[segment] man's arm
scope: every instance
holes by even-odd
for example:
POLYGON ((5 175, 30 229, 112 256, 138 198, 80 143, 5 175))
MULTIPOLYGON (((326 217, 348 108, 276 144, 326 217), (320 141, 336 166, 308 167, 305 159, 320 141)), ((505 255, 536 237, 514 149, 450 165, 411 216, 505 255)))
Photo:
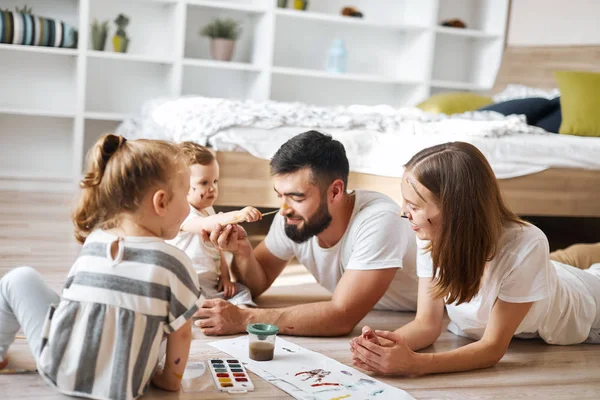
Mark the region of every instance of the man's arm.
POLYGON ((288 262, 273 255, 268 249, 263 240, 253 251, 248 241, 248 245, 241 247, 234 257, 231 268, 233 273, 239 281, 249 288, 253 297, 257 297, 267 290, 284 269, 288 262))
POLYGON ((372 309, 387 290, 398 268, 389 268, 374 270, 349 270, 344 273, 330 301, 305 304, 279 309, 241 309, 221 300, 207 300, 202 309, 198 311, 198 315, 207 319, 197 321, 197 325, 203 328, 203 332, 208 335, 215 335, 239 333, 244 331, 247 324, 259 322, 270 323, 278 326, 281 334, 308 336, 339 336, 348 334, 365 315, 372 309))
POLYGON ((278 258, 269 251, 263 241, 253 250, 250 242, 244 229, 238 225, 230 225, 224 226, 216 225, 211 232, 204 230, 201 231, 202 240, 210 242, 218 249, 222 251, 227 251, 233 254, 234 258, 232 265, 232 271, 238 280, 249 288, 254 298, 259 295, 269 288, 272 283, 281 272, 288 262, 278 258))

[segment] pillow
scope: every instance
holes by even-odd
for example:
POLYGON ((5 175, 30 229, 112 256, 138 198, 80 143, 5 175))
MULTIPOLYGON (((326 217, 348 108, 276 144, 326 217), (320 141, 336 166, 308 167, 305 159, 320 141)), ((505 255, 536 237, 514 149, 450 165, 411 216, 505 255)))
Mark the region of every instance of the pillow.
POLYGON ((543 129, 548 132, 557 133, 558 134, 562 119, 561 107, 560 109, 560 102, 558 106, 553 111, 542 118, 535 123, 535 127, 536 126, 543 129))
POLYGON ((492 103, 494 101, 489 97, 467 92, 448 92, 435 94, 419 104, 416 107, 426 112, 449 114, 454 114, 477 110, 479 108, 492 103))
POLYGON ((553 112, 560 104, 559 100, 550 100, 545 98, 535 97, 534 98, 516 99, 488 105, 479 109, 479 111, 494 111, 506 116, 516 114, 522 114, 526 116, 527 122, 530 125, 535 125, 540 119, 553 112))
POLYGON ((560 95, 560 91, 556 88, 549 90, 540 89, 520 84, 508 84, 504 90, 492 96, 494 102, 502 102, 510 100, 519 99, 538 97, 552 99, 560 95))
POLYGON ((560 134, 565 134, 585 136, 595 136, 600 137, 600 100, 600 73, 573 71, 556 71, 555 76, 561 92, 561 100, 562 122, 559 131, 560 134))
POLYGON ((73 48, 77 48, 78 31, 73 27, 61 21, 42 17, 34 16, 30 14, 17 12, 5 11, 0 11, 0 43, 26 45, 73 48))

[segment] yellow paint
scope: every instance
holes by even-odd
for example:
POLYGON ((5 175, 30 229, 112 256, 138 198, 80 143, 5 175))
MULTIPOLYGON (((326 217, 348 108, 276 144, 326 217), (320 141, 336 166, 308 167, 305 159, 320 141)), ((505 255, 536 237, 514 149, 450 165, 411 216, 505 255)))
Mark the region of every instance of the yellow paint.
POLYGON ((219 382, 222 383, 230 383, 232 382, 230 378, 218 378, 219 382))
POLYGON ((179 379, 182 379, 183 378, 183 374, 173 373, 173 375, 179 379))
POLYGON ((345 399, 351 397, 351 396, 349 393, 348 395, 332 398, 329 400, 340 400, 345 399))
POLYGON ((288 209, 290 207, 286 204, 284 202, 281 206, 281 207, 284 211, 288 209))

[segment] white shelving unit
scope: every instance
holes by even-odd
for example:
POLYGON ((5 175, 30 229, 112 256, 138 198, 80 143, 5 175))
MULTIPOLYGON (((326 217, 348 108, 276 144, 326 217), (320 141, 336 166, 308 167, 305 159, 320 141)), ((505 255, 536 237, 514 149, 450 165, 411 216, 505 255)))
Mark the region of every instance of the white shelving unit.
POLYGON ((138 111, 143 102, 154 97, 191 95, 258 100, 299 101, 320 105, 370 104, 413 105, 435 92, 450 90, 483 91, 491 89, 499 67, 503 51, 509 0, 356 0, 351 4, 363 12, 364 18, 341 17, 340 10, 349 4, 344 0, 311 0, 307 11, 293 10, 291 0, 287 9, 278 8, 275 0, 3 0, 2 9, 29 4, 36 15, 59 19, 79 28, 78 49, 67 49, 0 44, 0 188, 51 191, 72 191, 81 175, 85 155, 100 134, 114 130, 129 113, 138 111), (208 39, 199 36, 199 30, 215 17, 231 17, 243 24, 232 62, 213 61, 210 56, 208 39), (335 39, 343 39, 348 50, 348 73, 330 74, 325 67, 328 50, 335 39), (131 17, 127 31, 131 40, 127 54, 113 53, 111 38, 115 31, 114 19, 121 12, 131 17), (94 19, 111 21, 105 51, 93 51, 91 45, 90 24, 94 19), (441 27, 439 23, 446 18, 459 18, 467 24, 467 29, 441 27))

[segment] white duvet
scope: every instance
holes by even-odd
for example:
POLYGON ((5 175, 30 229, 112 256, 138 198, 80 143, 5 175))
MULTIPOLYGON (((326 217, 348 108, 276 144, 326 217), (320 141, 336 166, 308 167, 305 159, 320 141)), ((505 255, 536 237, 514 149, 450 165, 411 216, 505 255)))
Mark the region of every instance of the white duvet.
POLYGON ((394 109, 387 106, 368 107, 358 106, 327 108, 295 103, 241 101, 196 97, 173 99, 159 99, 146 103, 140 115, 130 117, 118 128, 118 133, 130 138, 141 137, 172 140, 178 142, 191 140, 204 145, 208 144, 220 151, 246 151, 258 158, 269 159, 284 142, 296 134, 313 128, 330 135, 344 143, 352 171, 392 177, 402 176, 402 166, 419 150, 437 144, 457 140, 469 142, 478 147, 486 156, 499 179, 515 177, 530 174, 554 167, 600 169, 600 139, 552 134, 526 124, 524 116, 505 116, 492 112, 476 112, 450 116, 427 113, 415 108, 394 109))

